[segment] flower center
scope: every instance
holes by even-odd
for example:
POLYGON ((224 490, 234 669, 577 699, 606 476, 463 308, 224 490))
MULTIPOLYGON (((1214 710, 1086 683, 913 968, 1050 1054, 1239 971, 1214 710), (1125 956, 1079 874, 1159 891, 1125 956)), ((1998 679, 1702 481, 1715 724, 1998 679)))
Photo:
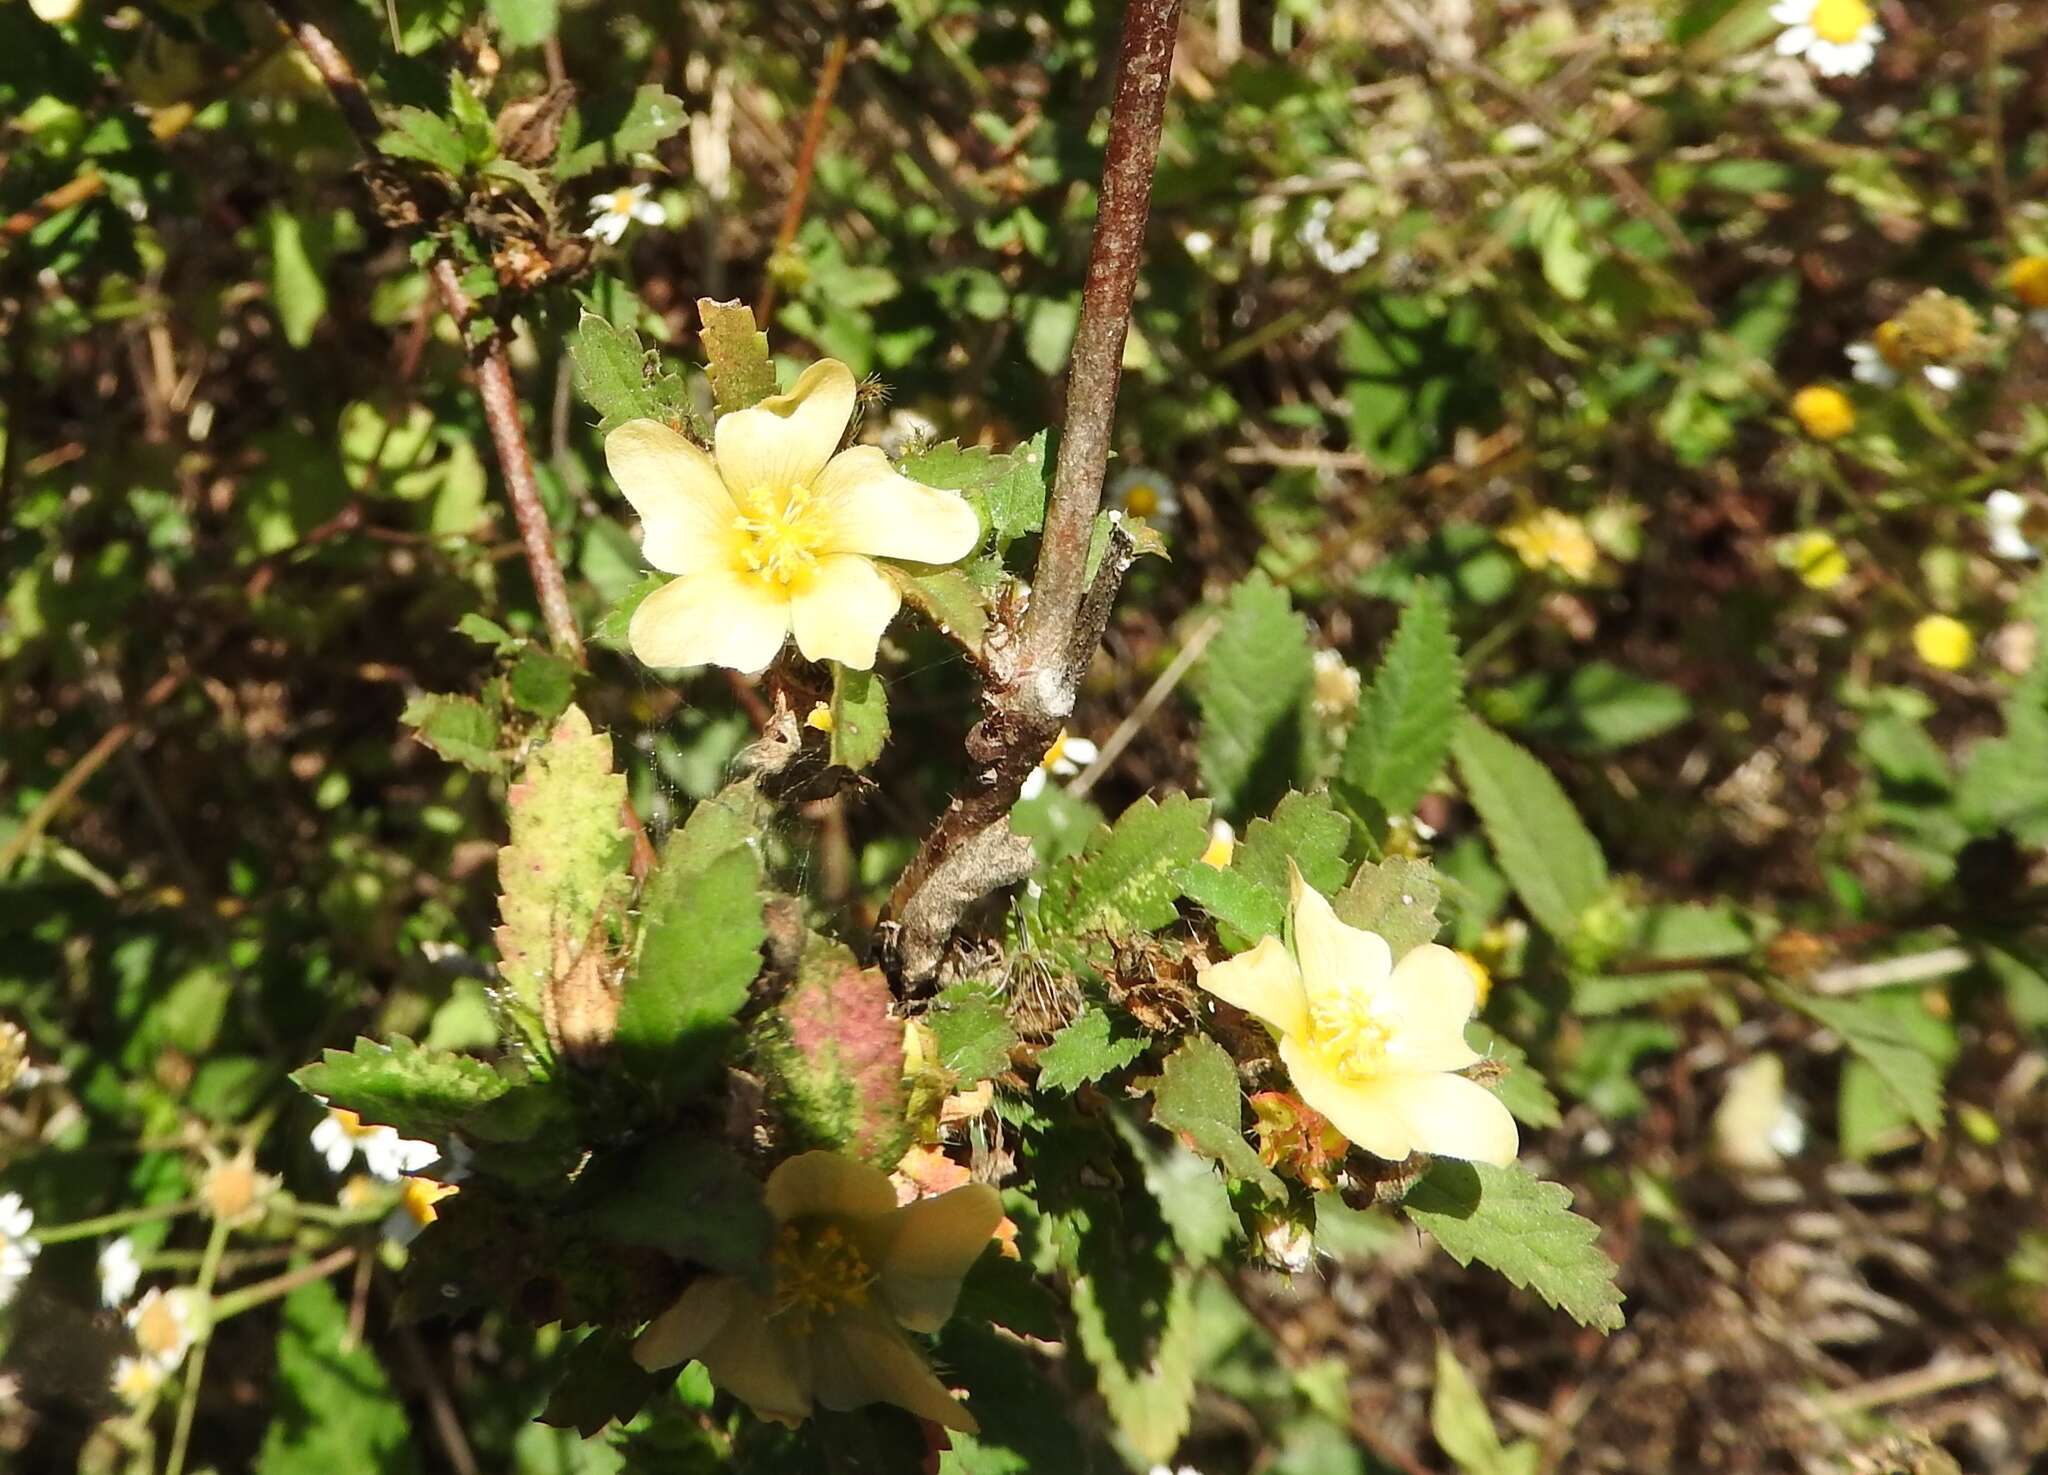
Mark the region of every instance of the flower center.
POLYGON ((741 569, 788 592, 807 582, 815 569, 824 540, 824 530, 816 516, 809 488, 788 487, 777 489, 758 489, 736 498, 740 511, 733 524, 738 536, 738 557, 741 569))
POLYGON ((830 1224, 822 1226, 789 1225, 783 1228, 770 1259, 775 1278, 774 1315, 792 1315, 801 1327, 849 1307, 865 1305, 875 1276, 853 1243, 841 1229, 830 1224))
POLYGON ((1130 488, 1125 497, 1125 506, 1130 514, 1140 517, 1150 517, 1160 509, 1161 499, 1157 489, 1148 485, 1139 485, 1130 488))
POLYGON ((371 1137, 380 1129, 376 1126, 364 1124, 358 1114, 344 1108, 329 1108, 329 1114, 339 1125, 345 1134, 352 1140, 361 1140, 371 1137))
POLYGON ((182 1341, 182 1327, 173 1301, 166 1296, 157 1298, 143 1308, 134 1326, 137 1344, 145 1352, 155 1357, 167 1357, 178 1349, 182 1341))
POLYGON ((1062 728, 1042 757, 1040 766, 1049 771, 1065 759, 1069 737, 1066 729, 1062 728))
POLYGON ((408 1217, 416 1226, 423 1228, 435 1222, 438 1217, 437 1202, 459 1191, 459 1186, 417 1176, 407 1176, 400 1204, 408 1217))
POLYGON ((1387 1022, 1376 1016, 1364 999, 1352 994, 1334 998, 1313 1000, 1310 1006, 1310 1037, 1330 1067, 1351 1081, 1362 1081, 1382 1073, 1393 1031, 1387 1022))
POLYGON ((1866 0, 1816 0, 1809 23, 1820 40, 1839 45, 1846 44, 1858 38, 1874 18, 1866 0))

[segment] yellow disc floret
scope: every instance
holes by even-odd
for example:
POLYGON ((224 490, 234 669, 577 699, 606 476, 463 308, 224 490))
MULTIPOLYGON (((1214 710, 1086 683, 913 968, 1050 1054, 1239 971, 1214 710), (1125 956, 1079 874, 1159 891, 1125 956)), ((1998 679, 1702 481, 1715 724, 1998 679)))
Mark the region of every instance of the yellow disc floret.
POLYGON ((1371 1008, 1369 1000, 1353 990, 1311 1000, 1309 1014, 1311 1043, 1335 1073, 1355 1083, 1370 1080, 1384 1072, 1387 1049, 1395 1030, 1371 1008))
POLYGON ((876 1276, 850 1237, 837 1225, 797 1223, 784 1225, 770 1259, 774 1277, 774 1315, 791 1317, 803 1328, 843 1310, 865 1306, 876 1276))
POLYGON ((1857 39, 1875 19, 1872 10, 1865 0, 1816 0, 1808 24, 1821 40, 1837 45, 1845 45, 1857 39))
POLYGON ((2030 255, 2017 260, 2007 271, 2007 283, 2015 295, 2029 308, 2048 309, 2048 255, 2030 255))
POLYGON ((1937 614, 1924 617, 1913 628, 1912 641, 1919 658, 1928 665, 1941 670, 1958 670, 1969 664, 1975 653, 1975 638, 1969 627, 1951 616, 1937 614))

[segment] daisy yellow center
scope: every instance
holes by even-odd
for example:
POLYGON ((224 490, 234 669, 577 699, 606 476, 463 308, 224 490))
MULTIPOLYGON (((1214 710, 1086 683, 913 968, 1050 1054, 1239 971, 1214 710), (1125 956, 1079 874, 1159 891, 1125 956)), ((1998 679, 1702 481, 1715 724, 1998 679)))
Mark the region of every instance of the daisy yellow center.
POLYGON ((824 544, 826 531, 808 487, 790 487, 775 489, 757 489, 735 499, 740 509, 733 525, 737 536, 737 556, 740 569, 787 593, 802 588, 813 575, 824 544))
POLYGON ((117 1369, 115 1392, 127 1402, 138 1403, 155 1391, 162 1381, 160 1373, 150 1362, 136 1359, 124 1359, 117 1369))
POLYGON ((1049 770, 1065 759, 1069 737, 1066 729, 1061 729, 1051 745, 1046 751, 1041 760, 1041 767, 1049 770))
POLYGON ((378 1127, 364 1124, 358 1114, 344 1108, 330 1108, 329 1115, 341 1128, 349 1138, 359 1140, 370 1137, 378 1131, 378 1127))
POLYGON ((211 1213, 217 1218, 232 1219, 244 1214, 254 1205, 258 1190, 257 1177, 252 1167, 240 1162, 229 1162, 211 1170, 202 1184, 202 1195, 211 1213))
POLYGON ((2013 265, 2008 274, 2008 280, 2015 294, 2028 306, 2034 308, 2048 308, 2048 255, 2036 255, 2023 258, 2013 265))
POLYGON ((176 1351, 182 1342, 182 1322, 170 1297, 158 1297, 143 1309, 134 1326, 136 1342, 143 1351, 155 1357, 167 1357, 176 1351))
POLYGON ((803 1326, 848 1308, 866 1305, 875 1275, 849 1237, 836 1226, 789 1225, 783 1228, 770 1258, 775 1278, 774 1315, 791 1315, 803 1326))
POLYGON ((1904 329, 1897 321, 1889 320, 1876 327, 1871 339, 1879 353, 1892 369, 1902 371, 1912 365, 1913 354, 1907 343, 1904 329))
POLYGON ((1373 1012, 1367 1000, 1353 993, 1331 998, 1321 998, 1310 1002, 1310 1039, 1327 1064, 1338 1074, 1356 1083, 1383 1073, 1385 1058, 1394 1033, 1387 1022, 1373 1012))
POLYGON ((1140 517, 1149 517, 1157 513, 1161 505, 1161 498, 1157 489, 1149 485, 1137 485, 1129 489, 1125 498, 1126 509, 1133 515, 1140 517))
POLYGON ((1820 40, 1839 45, 1846 44, 1858 38, 1873 19, 1872 10, 1865 0, 1817 0, 1808 22, 1820 40))
POLYGON ((638 197, 622 192, 615 195, 609 207, 609 214, 620 217, 631 217, 638 203, 638 197))
POLYGON ((438 1217, 437 1202, 459 1191, 457 1186, 421 1177, 407 1177, 402 1195, 401 1206, 414 1224, 423 1228, 435 1222, 438 1217))

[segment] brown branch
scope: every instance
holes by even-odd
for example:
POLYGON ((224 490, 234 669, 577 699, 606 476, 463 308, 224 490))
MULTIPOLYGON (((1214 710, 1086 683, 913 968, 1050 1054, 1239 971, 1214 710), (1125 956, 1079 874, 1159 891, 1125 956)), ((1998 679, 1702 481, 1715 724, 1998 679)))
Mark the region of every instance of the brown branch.
POLYGON ((929 833, 891 894, 884 940, 902 977, 920 983, 935 972, 946 942, 969 906, 988 893, 1026 878, 1034 863, 1032 847, 1006 823, 1021 787, 1072 710, 1079 680, 1098 646, 1132 548, 1118 528, 1099 567, 1091 572, 1088 561, 1107 466, 1122 357, 1141 257, 1181 0, 1132 0, 1126 11, 1098 210, 1078 330, 1070 362, 1061 446, 1030 600, 1020 623, 1001 610, 986 641, 985 715, 968 737, 967 751, 978 772, 929 833))
POLYGON ((835 37, 820 72, 816 93, 807 116, 795 167, 795 174, 780 222, 756 310, 759 321, 765 326, 770 322, 776 294, 776 261, 791 247, 802 220, 818 152, 832 102, 837 91, 850 48, 848 35, 843 28, 835 37))
MULTIPOLYGON (((557 651, 583 666, 587 660, 534 474, 509 359, 501 334, 494 331, 473 347, 472 354, 478 388, 524 552, 550 638, 557 651)), ((325 32, 298 10, 298 0, 272 0, 272 7, 321 78, 367 155, 376 158, 375 141, 382 130, 369 96, 349 59, 325 32)), ((444 257, 435 261, 431 274, 440 299, 467 343, 472 341, 471 327, 476 315, 453 263, 444 257)))

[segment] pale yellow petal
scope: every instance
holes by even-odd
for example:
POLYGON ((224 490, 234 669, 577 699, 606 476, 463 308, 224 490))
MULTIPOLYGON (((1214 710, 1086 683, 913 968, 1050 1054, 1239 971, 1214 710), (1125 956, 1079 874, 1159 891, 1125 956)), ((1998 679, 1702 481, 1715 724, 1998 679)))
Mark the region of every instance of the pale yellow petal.
POLYGON ((1390 1065, 1404 1071, 1445 1071, 1465 1068, 1481 1058, 1465 1041, 1464 1031, 1477 1006, 1477 982, 1469 966, 1452 950, 1436 944, 1424 944, 1403 955, 1382 993, 1383 1006, 1393 1030, 1387 1047, 1390 1065))
POLYGON ((1312 1108, 1326 1117, 1347 1140, 1375 1155, 1394 1162, 1407 1157, 1416 1147, 1407 1121, 1374 1089, 1355 1086, 1331 1070, 1316 1050, 1296 1037, 1282 1036, 1279 1053, 1289 1071, 1296 1093, 1312 1108))
POLYGON ((1312 1007, 1319 1001, 1362 995, 1374 999, 1390 975, 1393 962, 1390 948, 1381 936, 1345 925, 1335 915, 1328 901, 1296 873, 1292 874, 1294 942, 1304 990, 1312 1007))
POLYGON ((773 660, 789 632, 789 604, 759 581, 722 569, 709 569, 677 578, 642 600, 629 623, 629 642, 636 657, 651 667, 718 665, 745 672, 759 672, 773 660))
POLYGON ((902 1333, 877 1316, 854 1314, 836 1317, 819 1329, 814 1345, 817 1401, 826 1409, 845 1410, 876 1402, 892 1404, 949 1429, 971 1434, 979 1431, 976 1421, 942 1384, 923 1357, 902 1333))
POLYGON ((936 1333, 952 1315, 963 1277, 984 1251, 1003 1216, 1001 1197, 993 1187, 976 1182, 906 1206, 890 1217, 889 1238, 880 1258, 879 1283, 883 1298, 900 1323, 914 1332, 936 1333))
POLYGON ((957 492, 927 487, 899 474, 878 447, 860 446, 836 454, 812 487, 819 500, 816 514, 827 529, 825 546, 836 551, 934 564, 951 564, 971 554, 982 540, 979 516, 957 492))
POLYGON ((1502 1166, 1514 1161, 1519 1145, 1518 1129, 1510 1112, 1493 1091, 1463 1076, 1446 1073, 1388 1076, 1376 1085, 1376 1091, 1406 1123, 1414 1149, 1438 1156, 1459 1158, 1502 1166))
POLYGON ((816 1215, 839 1216, 856 1219, 890 1214, 896 1207, 895 1189, 885 1173, 860 1161, 818 1149, 785 1160, 768 1177, 764 1190, 767 1207, 779 1223, 816 1215))
POLYGON ((815 1373, 813 1347, 808 1340, 792 1334, 782 1318, 772 1316, 768 1300, 748 1291, 731 1321, 699 1356, 714 1385, 740 1399, 759 1417, 794 1424, 811 1416, 815 1373))
POLYGON ((1300 971, 1279 938, 1267 936, 1252 950, 1198 972, 1196 983, 1214 995, 1260 1019, 1282 1035, 1303 1033, 1308 1027, 1307 1006, 1300 971))
POLYGON ((633 1358, 641 1367, 650 1371, 674 1366, 698 1357, 728 1324, 745 1292, 734 1278, 711 1276, 695 1280, 675 1302, 648 1325, 633 1346, 633 1358))
POLYGON ((643 523, 642 556, 656 569, 675 574, 693 573, 720 562, 732 539, 737 512, 710 456, 681 434, 651 419, 629 421, 606 435, 605 452, 611 474, 643 523))
POLYGON ((807 658, 816 661, 831 659, 858 670, 873 669, 881 636, 901 606, 901 591, 869 559, 845 553, 823 557, 791 601, 791 619, 797 646, 807 658))
POLYGON ((827 358, 808 367, 788 393, 766 398, 753 407, 720 416, 714 430, 714 454, 726 486, 742 496, 758 490, 809 486, 830 462, 850 421, 856 397, 855 378, 843 363, 827 358))

